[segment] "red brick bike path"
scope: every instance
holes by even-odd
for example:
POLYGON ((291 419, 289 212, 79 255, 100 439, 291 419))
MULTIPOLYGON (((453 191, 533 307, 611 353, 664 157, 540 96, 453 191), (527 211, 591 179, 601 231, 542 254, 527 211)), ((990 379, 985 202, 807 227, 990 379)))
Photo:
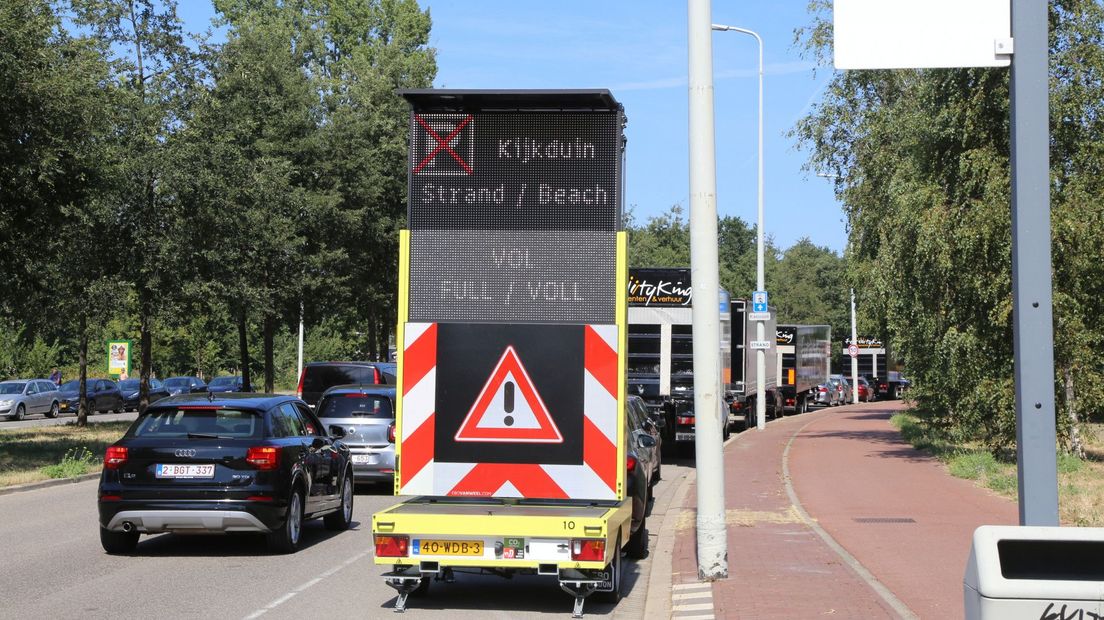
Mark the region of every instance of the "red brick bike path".
MULTIPOLYGON (((904 406, 897 402, 845 406, 772 421, 763 432, 747 431, 725 449, 725 465, 729 578, 712 584, 712 614, 717 618, 890 618, 916 616, 922 618, 962 618, 962 579, 973 529, 982 524, 1015 524, 1018 520, 1016 504, 966 481, 953 478, 938 461, 917 451, 902 440, 888 418, 904 406), (823 539, 790 500, 784 478, 784 456, 792 438, 787 460, 795 494, 804 511, 862 566, 854 568, 823 539), (888 601, 859 573, 866 570, 888 593, 888 601)), ((697 582, 694 512, 696 488, 689 489, 673 552, 673 583, 697 582)), ((675 600, 672 618, 709 617, 710 611, 680 611, 675 600)))

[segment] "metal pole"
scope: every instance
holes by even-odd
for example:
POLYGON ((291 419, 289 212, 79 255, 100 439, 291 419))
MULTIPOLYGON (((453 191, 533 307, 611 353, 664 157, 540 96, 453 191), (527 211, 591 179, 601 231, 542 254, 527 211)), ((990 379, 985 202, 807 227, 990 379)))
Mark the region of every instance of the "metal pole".
POLYGON ((703 580, 726 578, 728 574, 721 417, 720 372, 719 275, 718 258, 712 55, 710 21, 710 0, 688 0, 690 229, 692 282, 694 302, 692 307, 694 374, 694 398, 696 437, 697 501, 697 549, 699 578, 703 580))
MULTIPOLYGON (((859 404, 858 385, 858 364, 857 357, 851 356, 851 363, 852 386, 853 400, 853 404, 859 404)), ((851 292, 851 343, 857 346, 856 302, 854 289, 852 287, 851 292)))
POLYGON ((1058 504, 1053 349, 1051 261, 1051 230, 1049 212, 1048 7, 1047 0, 1012 0, 1012 35, 1015 45, 1012 61, 1011 90, 1012 271, 1019 503, 1020 525, 1059 526, 1058 504))
MULTIPOLYGON (((754 37, 758 44, 758 192, 757 219, 757 291, 766 291, 765 282, 764 253, 765 249, 764 234, 764 126, 763 71, 764 49, 763 40, 757 32, 743 28, 717 24, 713 24, 712 29, 720 31, 731 31, 746 34, 754 37)), ((760 349, 756 351, 757 391, 756 406, 757 430, 764 430, 766 419, 766 397, 765 378, 766 374, 765 351, 760 349)), ((759 341, 765 340, 765 321, 756 321, 756 336, 759 341)))
POLYGON ((298 356, 296 377, 302 377, 303 363, 304 335, 303 308, 303 302, 300 303, 300 316, 298 336, 298 356))

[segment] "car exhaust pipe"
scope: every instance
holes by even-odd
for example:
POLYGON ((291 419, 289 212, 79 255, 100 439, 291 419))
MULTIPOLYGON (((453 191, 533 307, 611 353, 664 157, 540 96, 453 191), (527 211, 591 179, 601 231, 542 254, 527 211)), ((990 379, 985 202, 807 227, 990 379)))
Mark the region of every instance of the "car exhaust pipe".
POLYGON ((124 521, 122 524, 123 531, 127 533, 133 532, 135 530, 135 526, 132 522, 128 521, 124 521))

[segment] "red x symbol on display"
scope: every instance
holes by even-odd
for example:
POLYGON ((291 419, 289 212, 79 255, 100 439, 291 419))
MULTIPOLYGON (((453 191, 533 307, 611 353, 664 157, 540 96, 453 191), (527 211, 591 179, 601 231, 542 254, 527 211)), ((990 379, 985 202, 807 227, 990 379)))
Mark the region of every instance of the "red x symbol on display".
POLYGON ((446 138, 442 139, 427 122, 419 115, 414 115, 417 121, 437 142, 437 146, 412 170, 415 175, 430 162, 442 149, 447 151, 469 175, 473 174, 471 167, 449 146, 451 142, 473 118, 472 115, 468 115, 464 120, 460 122, 446 138))

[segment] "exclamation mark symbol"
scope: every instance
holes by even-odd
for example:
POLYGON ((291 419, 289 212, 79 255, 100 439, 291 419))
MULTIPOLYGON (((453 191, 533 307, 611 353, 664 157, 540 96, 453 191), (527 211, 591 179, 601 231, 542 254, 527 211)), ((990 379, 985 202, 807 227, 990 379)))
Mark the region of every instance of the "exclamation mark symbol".
POLYGON ((504 384, 504 408, 506 415, 504 419, 504 424, 511 427, 514 422, 514 418, 510 415, 514 409, 514 402, 515 386, 514 382, 508 381, 504 384))

